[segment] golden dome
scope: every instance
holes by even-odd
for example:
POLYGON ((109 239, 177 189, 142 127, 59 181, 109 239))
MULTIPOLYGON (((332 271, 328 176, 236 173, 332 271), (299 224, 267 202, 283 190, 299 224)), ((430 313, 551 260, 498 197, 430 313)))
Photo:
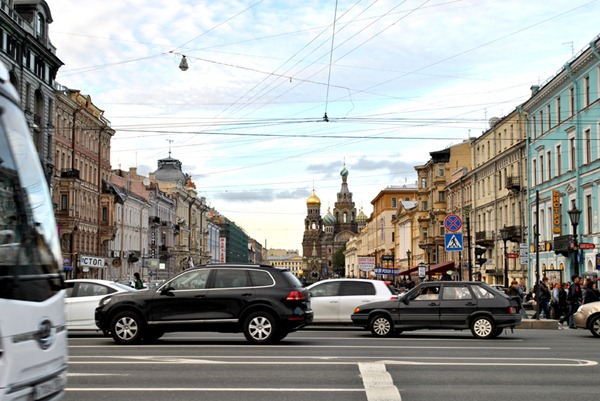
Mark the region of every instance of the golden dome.
POLYGON ((314 190, 313 188, 312 195, 306 200, 307 206, 320 206, 321 204, 320 200, 316 195, 314 190))

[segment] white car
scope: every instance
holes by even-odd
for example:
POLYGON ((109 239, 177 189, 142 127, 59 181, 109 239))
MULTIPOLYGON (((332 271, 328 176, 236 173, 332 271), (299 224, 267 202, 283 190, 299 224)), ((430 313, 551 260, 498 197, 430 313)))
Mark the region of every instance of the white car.
POLYGON ((74 279, 65 281, 67 289, 65 303, 68 330, 90 330, 97 331, 99 330, 95 323, 95 310, 98 305, 100 300, 109 294, 120 292, 136 291, 135 289, 126 285, 112 281, 92 279, 74 279))
POLYGON ((396 289, 387 282, 378 280, 364 279, 341 278, 339 279, 330 279, 317 282, 307 287, 310 294, 311 307, 314 313, 313 323, 345 323, 352 324, 351 316, 355 308, 360 305, 371 302, 388 300, 397 298, 398 293, 396 289))

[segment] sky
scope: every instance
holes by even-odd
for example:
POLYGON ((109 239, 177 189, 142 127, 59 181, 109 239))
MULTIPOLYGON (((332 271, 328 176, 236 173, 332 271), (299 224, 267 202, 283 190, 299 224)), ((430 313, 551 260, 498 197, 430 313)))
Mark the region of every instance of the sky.
POLYGON ((480 135, 489 127, 489 118, 505 116, 530 97, 530 86, 543 84, 599 35, 600 0, 417 0, 395 1, 239 0, 217 1, 171 0, 167 1, 117 0, 48 0, 53 19, 48 34, 63 64, 57 75, 57 83, 89 95, 116 131, 111 144, 112 169, 136 167, 143 176, 156 170, 158 160, 170 156, 181 161, 184 173, 191 175, 200 196, 206 197, 209 204, 268 248, 301 249, 307 200, 313 189, 321 200, 321 215, 334 207, 344 165, 349 170, 348 185, 357 208, 370 216, 374 197, 389 185, 415 185, 415 166, 427 163, 431 153, 480 135), (178 68, 184 55, 189 65, 187 72, 178 68))

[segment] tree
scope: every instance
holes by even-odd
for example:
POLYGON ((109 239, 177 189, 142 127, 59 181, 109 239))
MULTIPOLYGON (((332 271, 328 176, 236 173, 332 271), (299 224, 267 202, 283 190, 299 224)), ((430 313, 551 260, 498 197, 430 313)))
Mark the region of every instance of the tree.
POLYGON ((333 256, 332 264, 333 272, 338 275, 343 277, 345 273, 345 257, 344 253, 346 249, 346 244, 344 244, 339 248, 337 249, 333 256))

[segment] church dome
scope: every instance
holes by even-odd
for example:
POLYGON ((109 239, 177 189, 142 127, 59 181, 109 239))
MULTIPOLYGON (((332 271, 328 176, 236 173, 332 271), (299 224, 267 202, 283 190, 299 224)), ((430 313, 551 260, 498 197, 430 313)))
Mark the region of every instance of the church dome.
POLYGON ((327 213, 324 217, 323 220, 325 225, 333 225, 336 223, 336 219, 332 213, 331 212, 330 208, 328 208, 328 212, 327 213))
POLYGON ((316 195, 314 189, 313 190, 311 196, 307 199, 306 204, 307 202, 307 206, 319 206, 321 205, 321 201, 320 200, 316 195))
POLYGON ((359 226, 360 225, 365 225, 366 223, 367 217, 363 211, 362 206, 356 219, 359 226))
POLYGON ((343 177, 347 177, 349 173, 349 172, 345 166, 345 163, 344 166, 342 170, 340 171, 340 175, 343 177))
POLYGON ((169 156, 168 158, 162 159, 158 161, 158 169, 154 173, 155 177, 157 181, 170 182, 174 183, 179 182, 186 183, 186 175, 181 171, 182 165, 180 161, 169 156))

